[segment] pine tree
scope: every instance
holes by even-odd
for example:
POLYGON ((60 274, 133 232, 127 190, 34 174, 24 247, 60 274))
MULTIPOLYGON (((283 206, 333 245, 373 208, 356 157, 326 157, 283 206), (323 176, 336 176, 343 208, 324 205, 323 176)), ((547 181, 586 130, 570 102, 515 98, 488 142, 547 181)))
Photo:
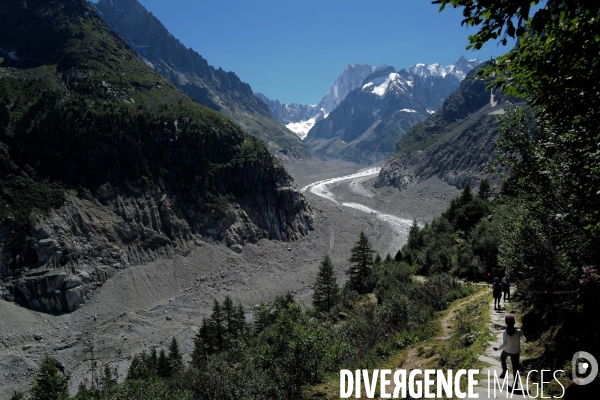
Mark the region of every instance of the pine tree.
POLYGON ((155 348, 152 348, 149 358, 149 368, 151 368, 155 371, 157 370, 158 362, 158 357, 157 352, 155 348))
POLYGON ((384 264, 390 264, 393 260, 390 254, 391 253, 387 253, 386 257, 384 262, 386 263, 384 264))
POLYGON ((169 377, 171 375, 170 364, 169 366, 169 361, 165 353, 164 349, 160 349, 157 365, 157 372, 160 377, 165 378, 169 377))
POLYGON ((40 364, 33 382, 33 386, 30 392, 30 399, 35 400, 61 400, 69 398, 68 382, 71 376, 60 373, 56 365, 54 360, 47 355, 45 355, 40 364))
POLYGON ((173 337, 169 347, 168 360, 170 375, 171 376, 179 372, 183 369, 183 360, 182 355, 180 351, 178 343, 175 337, 173 337))
POLYGON ((483 179, 480 183, 480 185, 478 191, 478 197, 483 200, 487 200, 489 197, 491 192, 491 188, 489 183, 487 179, 483 179))
POLYGON ((473 196, 471 187, 469 183, 467 182, 464 187, 459 199, 460 203, 460 205, 464 205, 472 201, 473 200, 473 196))
POLYGON ((394 258, 395 261, 403 261, 403 255, 401 250, 398 250, 394 258))
POLYGON ((243 307, 241 303, 239 303, 236 309, 236 326, 238 330, 238 336, 243 337, 246 331, 246 321, 245 312, 243 307))
POLYGON ((224 322, 224 316, 223 311, 219 303, 215 298, 213 305, 213 311, 210 320, 210 325, 211 335, 214 339, 213 344, 217 350, 222 350, 224 347, 224 335, 225 331, 224 322))
POLYGON ((103 392, 107 393, 111 390, 117 385, 117 381, 118 375, 116 368, 111 368, 107 362, 104 367, 100 376, 100 385, 103 392))
POLYGON ((367 293, 370 288, 368 286, 368 280, 373 264, 373 251, 366 235, 361 230, 359 240, 351 250, 351 256, 349 260, 352 264, 347 272, 349 275, 349 287, 361 294, 367 293))
POLYGON ((383 260, 382 259, 380 255, 378 254, 380 253, 376 253, 376 256, 374 261, 374 265, 376 265, 381 264, 383 260))
POLYGON ((139 355, 135 355, 133 358, 131 363, 129 367, 126 379, 129 380, 133 380, 140 379, 142 375, 141 370, 142 363, 141 359, 139 355))
POLYGON ((259 333, 266 329, 271 323, 272 317, 271 310, 270 306, 266 303, 262 303, 257 307, 255 307, 252 311, 254 319, 254 328, 256 333, 259 333))
POLYGON ((235 310, 233 302, 230 296, 228 294, 223 303, 223 307, 224 321, 225 329, 229 337, 232 338, 236 337, 237 327, 236 328, 235 310))
POLYGON ((416 219, 413 219, 413 223, 409 230, 409 232, 407 242, 408 247, 412 250, 417 250, 420 246, 421 248, 420 237, 420 229, 417 223, 416 219))
MULTIPOLYGON (((24 393, 20 391, 14 390, 10 398, 10 400, 23 400, 25 399, 25 395, 24 393)), ((0 126, 1 128, 1 124, 0 126)))
POLYGON ((339 290, 334 272, 332 263, 328 255, 325 256, 319 267, 316 282, 314 286, 313 301, 313 305, 318 311, 327 312, 337 303, 337 299, 339 292, 339 290))
MULTIPOLYGON (((191 364, 196 368, 201 371, 203 371, 206 365, 207 357, 208 346, 207 346, 203 337, 201 331, 194 337, 194 348, 191 355, 191 364)), ((206 321, 206 318, 203 320, 206 321)))
POLYGON ((198 336, 202 341, 203 348, 210 354, 215 345, 214 344, 214 340, 211 329, 211 324, 210 319, 205 317, 202 321, 202 324, 199 330, 198 336))

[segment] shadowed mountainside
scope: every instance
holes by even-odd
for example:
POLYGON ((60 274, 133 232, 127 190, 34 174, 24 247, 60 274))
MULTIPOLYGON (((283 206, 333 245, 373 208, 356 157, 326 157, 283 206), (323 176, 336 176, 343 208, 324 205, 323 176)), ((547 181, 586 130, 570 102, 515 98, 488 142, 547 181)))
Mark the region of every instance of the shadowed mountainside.
POLYGON ((140 55, 149 66, 168 79, 178 88, 201 104, 220 112, 238 124, 244 131, 257 137, 264 142, 272 153, 280 158, 307 158, 311 155, 300 139, 293 133, 276 121, 262 101, 255 97, 251 87, 242 81, 232 72, 226 72, 220 68, 216 69, 194 50, 186 48, 181 42, 171 35, 161 22, 149 12, 136 0, 101 0, 92 6, 104 21, 127 42, 132 49, 140 55))
POLYGON ((208 240, 222 241, 236 251, 246 242, 255 242, 260 239, 293 240, 312 230, 312 213, 292 179, 261 142, 218 113, 196 103, 145 64, 116 33, 112 32, 84 0, 51 1, 6 1, 0 13, 0 46, 12 56, 0 58, 0 263, 0 297, 33 307, 55 311, 71 311, 84 301, 91 292, 119 270, 160 258, 189 252, 189 248, 208 240))

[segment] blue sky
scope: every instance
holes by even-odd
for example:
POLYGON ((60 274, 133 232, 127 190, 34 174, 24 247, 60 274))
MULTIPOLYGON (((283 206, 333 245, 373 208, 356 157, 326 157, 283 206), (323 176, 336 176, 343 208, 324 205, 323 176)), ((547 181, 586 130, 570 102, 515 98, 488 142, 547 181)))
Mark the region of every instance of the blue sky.
POLYGON ((138 0, 161 21, 174 36, 206 58, 211 65, 235 72, 243 81, 249 83, 254 91, 264 93, 267 97, 289 103, 316 104, 347 65, 357 63, 376 65, 384 63, 400 69, 419 62, 451 64, 461 55, 471 58, 488 59, 506 52, 508 48, 489 42, 481 51, 465 51, 468 35, 476 31, 459 25, 462 17, 459 10, 447 9, 440 13, 430 0, 322 0, 318 1, 308 0, 218 0, 138 0))

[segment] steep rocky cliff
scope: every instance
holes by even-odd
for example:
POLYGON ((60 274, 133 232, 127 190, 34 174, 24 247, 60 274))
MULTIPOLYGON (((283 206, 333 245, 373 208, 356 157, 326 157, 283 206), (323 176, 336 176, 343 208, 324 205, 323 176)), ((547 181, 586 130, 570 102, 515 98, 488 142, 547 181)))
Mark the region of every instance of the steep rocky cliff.
POLYGON ((242 244, 262 239, 293 240, 312 230, 312 213, 290 176, 259 140, 242 132, 239 127, 215 111, 199 105, 146 65, 117 34, 111 31, 84 0, 66 0, 58 2, 7 0, 0 11, 0 47, 13 56, 0 58, 0 254, 0 297, 31 307, 52 311, 71 311, 85 301, 103 282, 123 269, 163 257, 183 254, 207 241, 222 241, 236 251, 242 251, 242 244))
POLYGON ((181 42, 171 35, 161 22, 144 8, 137 0, 101 0, 96 4, 92 5, 104 21, 128 43, 130 47, 138 53, 150 67, 168 79, 177 87, 201 104, 220 112, 240 125, 244 131, 261 139, 273 154, 280 158, 310 158, 310 153, 296 135, 277 122, 263 102, 255 97, 250 86, 242 81, 233 73, 214 68, 199 54, 190 48, 186 48, 181 42))
POLYGON ((412 127, 406 135, 398 142, 395 152, 386 161, 376 182, 376 186, 393 186, 399 188, 404 188, 435 176, 461 189, 468 181, 474 186, 482 179, 488 179, 494 184, 498 184, 501 178, 488 172, 487 166, 495 157, 495 141, 499 133, 498 116, 504 114, 506 107, 512 106, 501 91, 486 91, 486 81, 477 78, 477 69, 473 70, 455 91, 445 100, 441 109, 426 120, 412 127))

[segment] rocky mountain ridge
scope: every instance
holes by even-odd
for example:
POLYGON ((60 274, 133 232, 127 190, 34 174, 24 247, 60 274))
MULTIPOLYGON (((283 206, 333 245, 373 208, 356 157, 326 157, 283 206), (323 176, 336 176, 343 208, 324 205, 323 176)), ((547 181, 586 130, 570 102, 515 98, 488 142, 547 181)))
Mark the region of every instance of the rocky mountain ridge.
POLYGON ((387 67, 385 64, 379 67, 359 64, 348 65, 342 73, 335 81, 324 97, 315 105, 305 105, 297 103, 282 104, 279 100, 271 100, 261 93, 255 95, 266 104, 274 117, 280 122, 303 139, 316 122, 323 119, 341 103, 348 93, 360 85, 365 78, 377 70, 383 68, 387 67))
POLYGON ((290 176, 261 142, 218 113, 196 103, 144 63, 130 47, 102 21, 85 0, 66 0, 59 2, 8 0, 0 16, 0 46, 16 57, 0 57, 0 186, 4 187, 0 195, 0 297, 49 312, 72 311, 88 299, 107 279, 123 270, 161 258, 189 252, 191 248, 212 241, 223 242, 234 251, 263 238, 288 241, 307 234, 313 227, 313 214, 290 176))
POLYGON ((487 179, 494 185, 499 185, 501 178, 487 171, 487 165, 496 158, 495 142, 499 132, 498 116, 503 115, 507 107, 525 106, 521 103, 515 104, 500 91, 486 91, 487 82, 477 77, 478 67, 468 74, 457 90, 444 100, 443 106, 426 120, 415 125, 408 132, 397 144, 395 152, 386 161, 375 184, 378 187, 391 186, 401 189, 409 187, 435 176, 451 185, 461 188, 468 182, 476 187, 480 180, 487 179))
POLYGON ((233 73, 214 68, 199 54, 191 48, 187 48, 169 32, 160 21, 149 12, 136 0, 99 0, 93 7, 107 24, 125 40, 134 51, 140 55, 149 66, 168 79, 178 88, 201 104, 220 112, 237 123, 244 131, 261 139, 273 154, 282 159, 311 157, 309 152, 295 134, 277 123, 262 101, 256 98, 250 86, 242 81, 233 73))
MULTIPOLYGON (((261 93, 256 93, 257 97, 265 103, 275 118, 298 135, 301 139, 305 138, 309 130, 319 121, 326 118, 335 108, 339 106, 349 93, 361 86, 366 78, 377 71, 385 70, 389 67, 385 63, 378 67, 360 64, 348 65, 336 80, 326 94, 317 105, 304 105, 296 103, 283 104, 278 100, 271 100, 261 93)), ((416 64, 408 68, 408 72, 415 75, 424 80, 431 80, 437 78, 441 78, 440 82, 435 83, 438 95, 442 99, 446 97, 455 89, 470 70, 481 62, 477 59, 467 60, 462 56, 454 63, 445 67, 438 63, 430 65, 422 64, 416 64)))
POLYGON ((412 73, 403 69, 399 71, 392 67, 378 70, 365 79, 359 87, 351 92, 337 108, 330 113, 327 119, 317 122, 307 135, 305 142, 318 157, 326 159, 340 158, 347 161, 369 164, 386 158, 394 151, 396 143, 413 125, 424 120, 441 106, 443 100, 459 85, 462 72, 457 65, 469 68, 470 64, 463 65, 465 60, 462 56, 456 63, 446 68, 437 68, 436 64, 427 69, 411 67, 412 73))

